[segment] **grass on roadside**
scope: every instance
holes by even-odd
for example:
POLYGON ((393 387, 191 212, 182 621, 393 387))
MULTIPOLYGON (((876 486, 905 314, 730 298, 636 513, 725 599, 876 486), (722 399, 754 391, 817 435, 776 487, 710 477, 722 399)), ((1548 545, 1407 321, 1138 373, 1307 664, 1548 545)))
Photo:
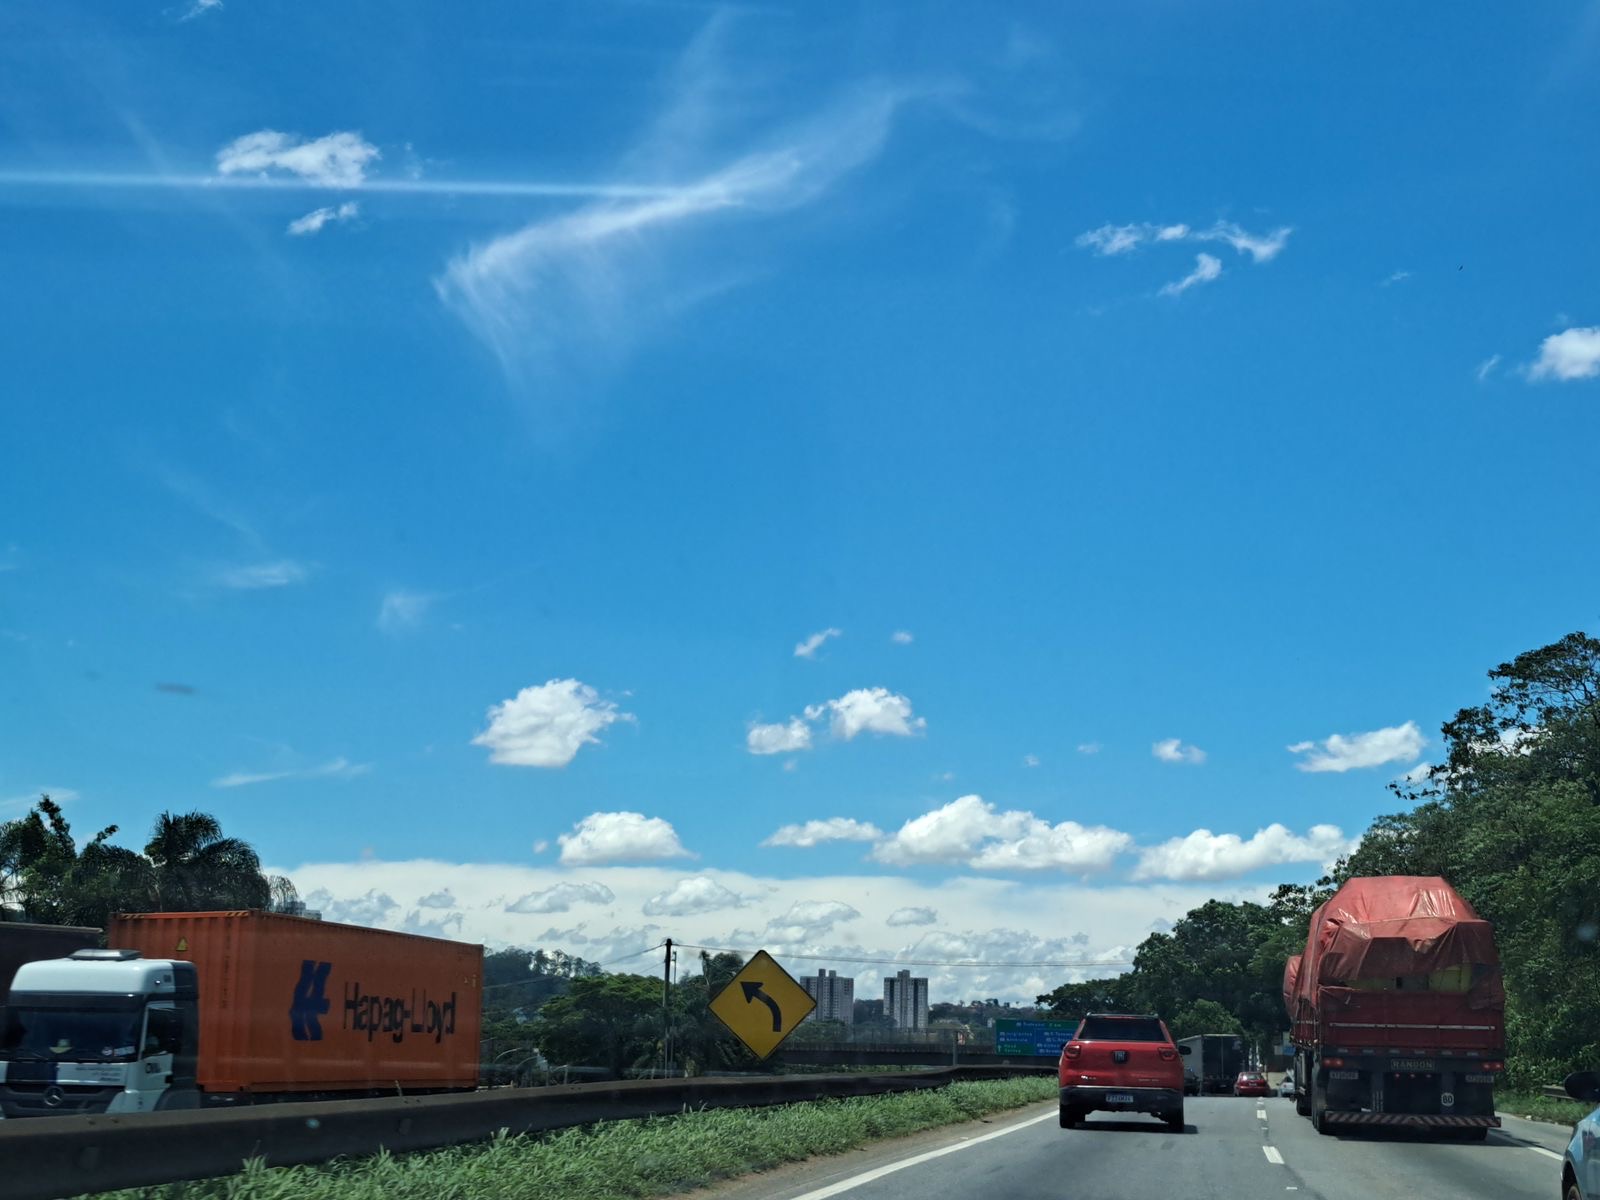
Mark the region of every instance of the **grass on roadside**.
POLYGON ((492 1141, 403 1156, 384 1155, 304 1167, 269 1168, 253 1162, 240 1174, 219 1179, 103 1193, 102 1200, 544 1200, 635 1200, 681 1192, 729 1178, 809 1158, 853 1149, 878 1139, 901 1136, 1057 1097, 1056 1079, 1038 1076, 954 1084, 926 1091, 801 1103, 765 1109, 724 1109, 601 1124, 542 1135, 498 1136, 492 1141))
POLYGON ((1595 1108, 1594 1104, 1566 1098, 1547 1097, 1536 1091, 1515 1091, 1508 1089, 1496 1089, 1495 1106, 1500 1112, 1563 1125, 1570 1127, 1595 1108))

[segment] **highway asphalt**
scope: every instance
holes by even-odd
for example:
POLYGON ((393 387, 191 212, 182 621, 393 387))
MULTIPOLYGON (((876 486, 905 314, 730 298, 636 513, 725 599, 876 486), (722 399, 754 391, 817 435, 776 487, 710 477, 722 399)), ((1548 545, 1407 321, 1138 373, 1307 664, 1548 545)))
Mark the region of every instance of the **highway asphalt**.
POLYGON ((1428 1197, 1560 1200, 1560 1156, 1570 1134, 1560 1127, 1510 1118, 1482 1144, 1379 1131, 1323 1138, 1283 1099, 1207 1098, 1186 1101, 1187 1132, 1171 1133, 1153 1119, 1093 1115, 1082 1129, 1060 1130, 1054 1104, 791 1167, 727 1184, 702 1194, 721 1200, 956 1200, 1027 1200, 1068 1197, 1103 1200, 1175 1196, 1191 1200, 1375 1200, 1428 1197))

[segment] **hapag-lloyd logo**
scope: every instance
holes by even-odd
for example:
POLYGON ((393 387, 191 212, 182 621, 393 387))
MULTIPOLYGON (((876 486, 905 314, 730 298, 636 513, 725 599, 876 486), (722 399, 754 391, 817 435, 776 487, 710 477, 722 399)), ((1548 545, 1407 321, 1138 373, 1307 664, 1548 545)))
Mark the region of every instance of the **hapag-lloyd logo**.
POLYGON ((456 1030, 457 994, 451 991, 448 1001, 430 999, 426 990, 413 989, 408 1003, 406 997, 363 993, 359 983, 345 984, 344 1028, 366 1032, 369 1042, 379 1033, 388 1034, 393 1042, 399 1043, 409 1034, 431 1036, 436 1043, 456 1030))
MULTIPOLYGON (((457 994, 451 991, 448 1000, 431 999, 425 989, 413 989, 408 997, 363 992, 359 983, 345 984, 342 1028, 365 1033, 370 1042, 380 1033, 387 1034, 394 1043, 401 1043, 408 1034, 432 1037, 436 1043, 456 1032, 457 994)), ((300 1041, 322 1041, 323 1033, 320 1018, 329 1012, 331 1003, 326 993, 332 963, 303 960, 299 979, 293 991, 290 1015, 292 1037, 300 1041)))

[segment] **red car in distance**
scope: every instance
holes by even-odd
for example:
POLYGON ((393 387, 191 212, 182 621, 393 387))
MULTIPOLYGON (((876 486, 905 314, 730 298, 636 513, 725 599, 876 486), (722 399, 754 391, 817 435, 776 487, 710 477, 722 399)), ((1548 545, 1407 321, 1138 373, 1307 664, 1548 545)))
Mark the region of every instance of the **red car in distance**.
POLYGON ((1233 1090, 1235 1096, 1252 1096, 1265 1097, 1269 1095, 1271 1090, 1264 1074, 1260 1072, 1250 1071, 1240 1072, 1236 1079, 1233 1090))

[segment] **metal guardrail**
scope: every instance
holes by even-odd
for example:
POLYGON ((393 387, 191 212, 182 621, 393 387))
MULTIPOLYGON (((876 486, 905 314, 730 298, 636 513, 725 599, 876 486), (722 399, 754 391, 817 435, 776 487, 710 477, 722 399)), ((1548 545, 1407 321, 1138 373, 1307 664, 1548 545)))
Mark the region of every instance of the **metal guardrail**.
POLYGON ((9 1200, 56 1200, 85 1193, 222 1176, 237 1172, 247 1159, 260 1157, 272 1166, 321 1163, 337 1157, 426 1150, 489 1138, 502 1129, 515 1133, 542 1132, 600 1121, 673 1114, 692 1109, 766 1106, 828 1098, 902 1092, 941 1087, 951 1082, 1041 1073, 1041 1067, 961 1067, 878 1075, 864 1074, 646 1080, 522 1089, 500 1089, 453 1095, 278 1104, 208 1111, 26 1119, 0 1121, 0 1191, 9 1200))

